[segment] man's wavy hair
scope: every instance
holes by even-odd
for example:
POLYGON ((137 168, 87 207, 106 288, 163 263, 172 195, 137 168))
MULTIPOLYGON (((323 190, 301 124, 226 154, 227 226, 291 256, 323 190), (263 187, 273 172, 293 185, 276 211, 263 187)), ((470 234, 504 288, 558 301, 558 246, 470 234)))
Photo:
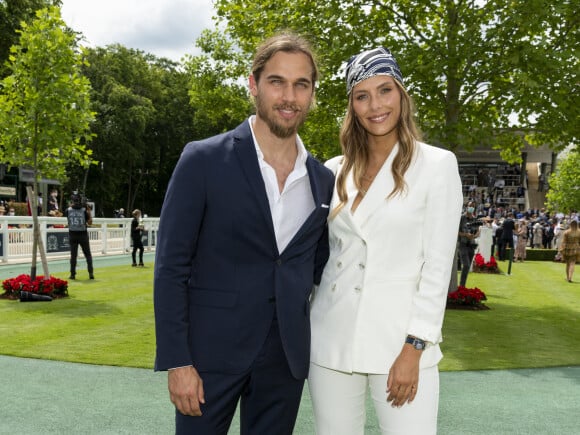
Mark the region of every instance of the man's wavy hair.
POLYGON ((251 70, 255 80, 258 84, 262 72, 267 62, 277 53, 281 51, 288 53, 303 53, 309 58, 312 66, 312 73, 311 77, 313 89, 316 82, 319 76, 319 71, 317 66, 316 57, 309 41, 302 36, 289 31, 285 31, 269 38, 262 43, 256 51, 251 70))

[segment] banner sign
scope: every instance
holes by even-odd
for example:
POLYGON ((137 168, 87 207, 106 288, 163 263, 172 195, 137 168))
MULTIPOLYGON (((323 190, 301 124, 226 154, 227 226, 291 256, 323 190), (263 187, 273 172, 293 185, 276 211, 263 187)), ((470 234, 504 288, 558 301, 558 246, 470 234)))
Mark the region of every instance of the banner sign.
POLYGON ((66 232, 47 232, 47 244, 46 249, 47 253, 56 252, 66 252, 70 251, 69 234, 67 230, 66 232))

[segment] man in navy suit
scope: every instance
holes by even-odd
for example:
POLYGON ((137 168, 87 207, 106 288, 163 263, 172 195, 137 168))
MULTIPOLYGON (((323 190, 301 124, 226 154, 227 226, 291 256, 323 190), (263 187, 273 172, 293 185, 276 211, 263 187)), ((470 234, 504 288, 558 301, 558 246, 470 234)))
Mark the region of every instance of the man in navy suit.
POLYGON ((233 130, 221 135, 186 145, 168 187, 161 215, 156 252, 154 295, 157 346, 155 370, 168 370, 169 397, 176 407, 176 434, 226 434, 240 399, 241 430, 243 434, 292 434, 305 379, 308 373, 310 345, 309 300, 312 286, 318 283, 328 255, 328 237, 326 223, 334 182, 332 173, 308 154, 297 133, 314 101, 314 88, 318 73, 311 49, 304 38, 286 33, 269 38, 257 49, 248 86, 256 106, 256 114, 233 130))

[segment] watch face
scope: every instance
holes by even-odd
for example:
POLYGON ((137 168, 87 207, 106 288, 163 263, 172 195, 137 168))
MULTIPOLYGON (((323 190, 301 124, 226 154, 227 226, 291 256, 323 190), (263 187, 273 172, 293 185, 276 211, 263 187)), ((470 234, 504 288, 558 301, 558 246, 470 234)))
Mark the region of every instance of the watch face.
POLYGON ((410 344, 417 350, 424 350, 426 346, 426 343, 422 340, 412 337, 407 337, 406 342, 406 343, 410 344))

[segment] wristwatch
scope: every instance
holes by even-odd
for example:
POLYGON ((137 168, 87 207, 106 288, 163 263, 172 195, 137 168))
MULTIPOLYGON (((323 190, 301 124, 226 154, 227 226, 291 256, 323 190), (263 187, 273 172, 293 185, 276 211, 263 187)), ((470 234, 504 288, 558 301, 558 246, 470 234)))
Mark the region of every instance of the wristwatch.
POLYGON ((417 350, 424 350, 426 347, 426 343, 425 341, 415 337, 411 336, 407 336, 405 342, 405 343, 410 344, 417 350))

